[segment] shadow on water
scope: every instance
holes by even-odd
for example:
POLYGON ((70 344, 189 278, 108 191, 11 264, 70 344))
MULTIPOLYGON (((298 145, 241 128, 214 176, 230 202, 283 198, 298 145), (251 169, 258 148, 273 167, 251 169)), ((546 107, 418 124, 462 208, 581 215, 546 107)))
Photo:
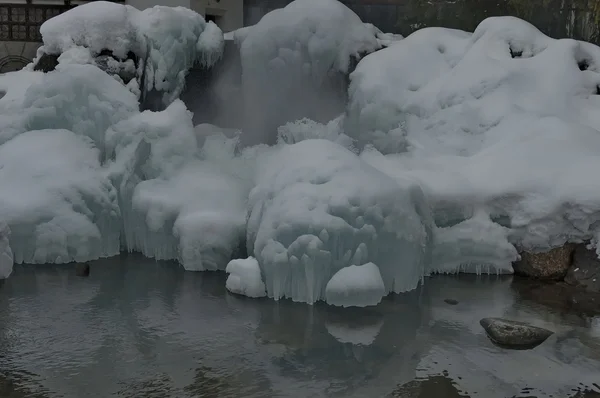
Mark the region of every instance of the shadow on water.
POLYGON ((511 278, 455 277, 429 277, 423 287, 406 294, 388 296, 378 307, 346 309, 319 304, 310 306, 285 300, 251 299, 230 294, 224 288, 226 276, 222 273, 187 273, 175 263, 153 261, 138 255, 124 255, 91 263, 90 278, 76 278, 73 266, 17 266, 13 275, 0 288, 0 396, 65 397, 302 397, 377 397, 398 396, 431 398, 528 396, 575 396, 573 389, 599 391, 596 381, 600 361, 598 322, 593 318, 552 310, 520 297, 511 278), (480 318, 498 316, 527 321, 553 330, 556 334, 534 350, 519 352, 503 350, 492 345, 479 325, 480 318), (536 368, 535 374, 523 370, 536 368))

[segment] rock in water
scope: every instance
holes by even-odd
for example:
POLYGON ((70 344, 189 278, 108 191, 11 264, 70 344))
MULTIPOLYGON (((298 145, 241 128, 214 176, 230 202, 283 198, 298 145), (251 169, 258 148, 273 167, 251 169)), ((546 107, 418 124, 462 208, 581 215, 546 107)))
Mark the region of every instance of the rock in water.
POLYGON ((600 293, 600 261, 596 252, 587 248, 585 244, 579 244, 575 249, 573 256, 573 262, 565 277, 565 282, 574 286, 579 286, 587 290, 600 293))
POLYGON ((550 331, 521 322, 507 320, 500 318, 485 318, 480 321, 481 326, 485 329, 487 335, 493 343, 505 348, 518 349, 531 349, 541 344, 554 333, 550 331))
POLYGON ((88 277, 90 274, 90 265, 87 263, 80 263, 76 265, 76 275, 82 277, 88 277))
POLYGON ((521 259, 513 264, 514 272, 518 274, 543 280, 561 280, 566 274, 572 262, 572 256, 575 249, 575 244, 566 244, 561 247, 555 248, 547 252, 536 253, 522 252, 521 259))

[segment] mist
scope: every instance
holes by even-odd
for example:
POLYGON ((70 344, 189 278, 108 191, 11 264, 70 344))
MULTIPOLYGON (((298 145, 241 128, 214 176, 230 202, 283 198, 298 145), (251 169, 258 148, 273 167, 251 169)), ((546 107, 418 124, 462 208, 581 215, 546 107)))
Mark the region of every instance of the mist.
POLYGON ((277 128, 288 122, 306 118, 322 123, 326 123, 344 112, 347 100, 348 75, 334 70, 327 71, 323 76, 316 75, 308 65, 309 60, 298 58, 285 62, 281 58, 277 59, 278 63, 256 68, 249 64, 243 65, 238 45, 232 40, 227 40, 224 53, 220 62, 209 70, 198 68, 191 70, 186 81, 186 87, 181 97, 190 111, 194 114, 193 119, 194 125, 209 123, 223 128, 241 131, 240 142, 242 146, 277 143, 277 128))

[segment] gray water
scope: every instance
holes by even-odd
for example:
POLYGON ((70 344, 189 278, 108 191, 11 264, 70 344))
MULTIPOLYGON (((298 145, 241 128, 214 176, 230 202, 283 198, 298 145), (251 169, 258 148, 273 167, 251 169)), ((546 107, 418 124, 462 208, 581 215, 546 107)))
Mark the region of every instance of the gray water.
POLYGON ((519 279, 491 277, 428 277, 424 287, 408 294, 391 296, 378 306, 366 309, 345 309, 234 296, 225 291, 225 276, 220 273, 189 273, 170 262, 156 262, 137 255, 124 256, 93 262, 89 278, 76 278, 73 266, 17 266, 11 278, 0 285, 0 397, 322 397, 408 397, 437 398, 466 396, 479 397, 572 397, 579 390, 600 391, 600 320, 549 308, 519 296, 519 279), (530 351, 508 351, 490 344, 478 321, 487 316, 501 316, 549 328, 557 333, 540 346, 530 351), (458 306, 443 302, 447 298, 458 300, 458 306))

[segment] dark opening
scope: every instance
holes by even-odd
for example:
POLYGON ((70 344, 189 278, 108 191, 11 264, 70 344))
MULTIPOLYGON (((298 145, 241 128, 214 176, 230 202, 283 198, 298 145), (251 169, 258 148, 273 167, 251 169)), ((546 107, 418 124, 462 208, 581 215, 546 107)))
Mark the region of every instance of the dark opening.
POLYGON ((216 24, 217 24, 218 16, 214 15, 206 14, 205 17, 205 21, 207 22, 211 21, 216 24))

